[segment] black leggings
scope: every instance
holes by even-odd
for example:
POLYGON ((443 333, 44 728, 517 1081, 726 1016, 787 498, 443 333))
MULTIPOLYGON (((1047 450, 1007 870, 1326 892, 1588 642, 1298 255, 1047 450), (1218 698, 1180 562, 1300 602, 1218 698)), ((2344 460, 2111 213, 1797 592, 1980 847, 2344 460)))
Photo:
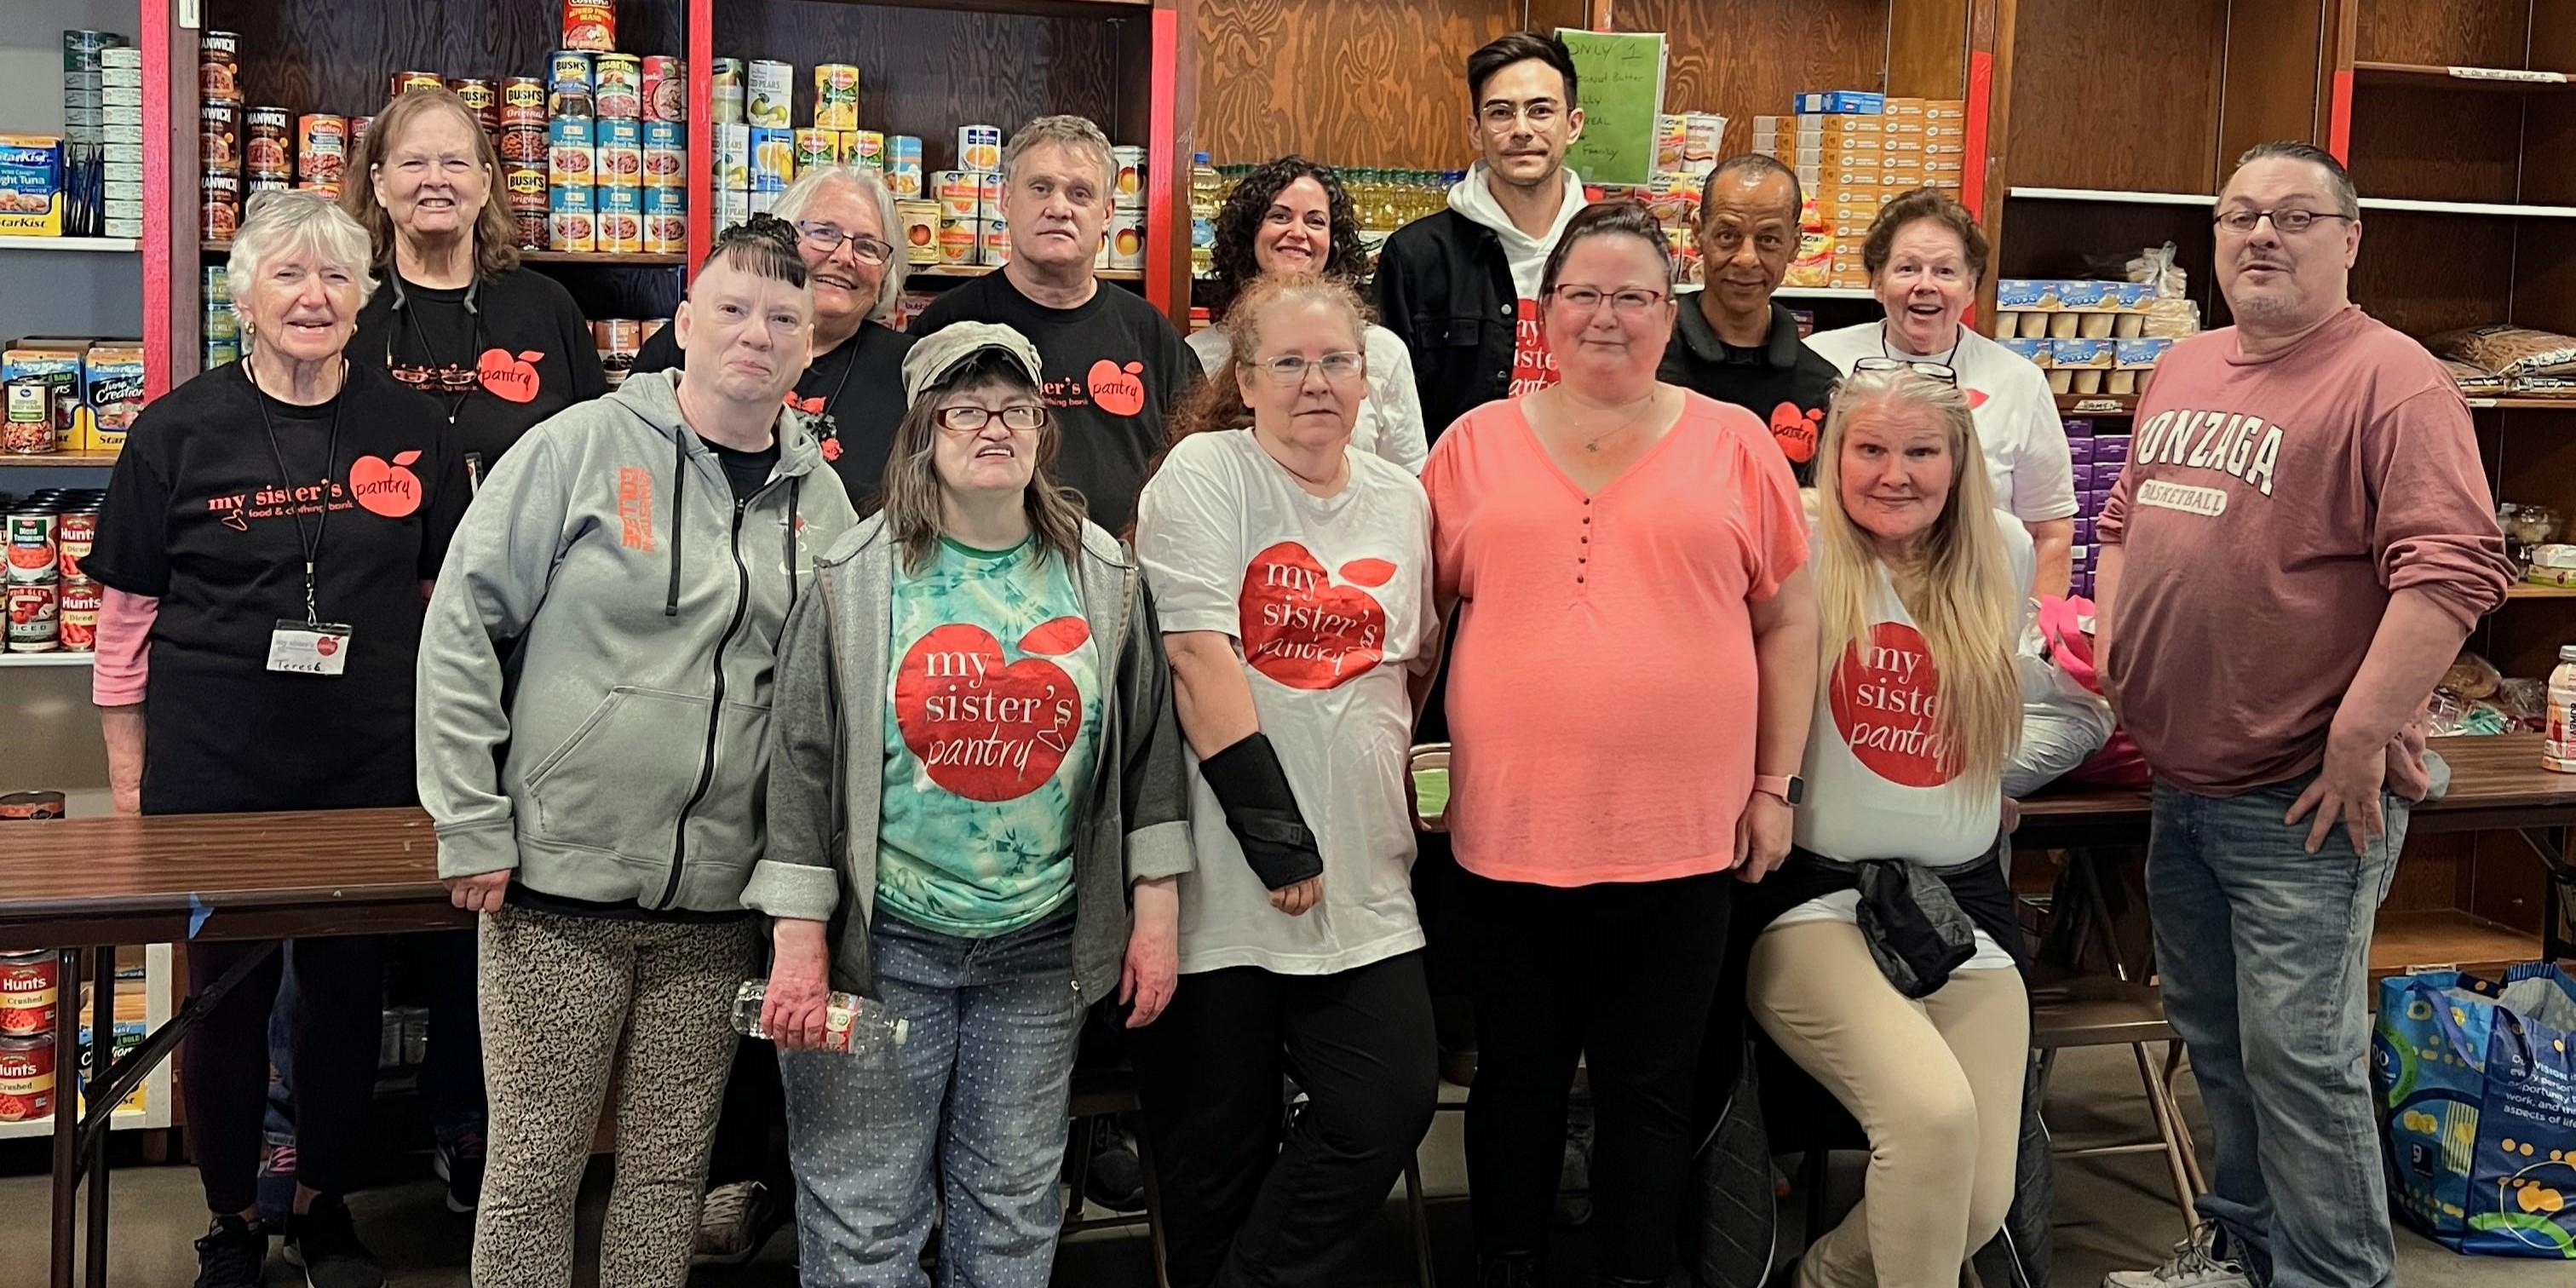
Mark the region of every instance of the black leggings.
POLYGON ((1733 876, 1721 873, 1659 881, 1561 888, 1491 880, 1462 872, 1473 924, 1475 1009, 1479 1056, 1466 1122, 1466 1148, 1476 1249, 1483 1256, 1543 1252, 1565 1153, 1567 1102, 1578 1060, 1585 1060, 1598 1122, 1592 1166, 1594 1264, 1601 1274, 1660 1282, 1673 1270, 1679 1203, 1692 1152, 1691 1115, 1697 1068, 1724 953, 1733 876))
MULTIPOLYGON (((377 1150, 367 1131, 378 1067, 383 1005, 381 941, 370 936, 335 936, 294 940, 298 1005, 293 1028, 292 1077, 298 1184, 326 1194, 343 1194, 354 1183, 365 1156, 377 1150)), ((270 1013, 282 979, 282 955, 272 952, 196 1023, 179 1058, 189 1137, 211 1212, 223 1215, 254 1207, 270 1073, 268 1034, 270 1013)), ((191 998, 205 990, 233 964, 267 946, 259 941, 201 941, 187 945, 191 998)))
POLYGON ((1133 1035, 1144 1127, 1153 1151, 1168 1246, 1168 1274, 1175 1288, 1323 1285, 1346 1281, 1339 1269, 1364 1225, 1379 1209, 1427 1130, 1437 1099, 1436 1051, 1420 953, 1407 954, 1326 976, 1290 976, 1246 966, 1184 975, 1165 1015, 1133 1035), (1309 1099, 1283 1137, 1282 1075, 1292 1078, 1309 1099))

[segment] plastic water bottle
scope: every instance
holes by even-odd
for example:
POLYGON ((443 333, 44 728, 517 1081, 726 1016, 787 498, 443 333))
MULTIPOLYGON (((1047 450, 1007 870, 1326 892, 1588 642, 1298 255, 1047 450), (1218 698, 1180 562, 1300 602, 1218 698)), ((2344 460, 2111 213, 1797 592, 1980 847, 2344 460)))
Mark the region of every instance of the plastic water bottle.
POLYGON ((1210 154, 1196 151, 1193 156, 1191 179, 1191 252, 1193 277, 1206 277, 1212 273, 1216 218, 1223 203, 1223 178, 1210 164, 1210 154))
MULTIPOLYGON (((888 1015, 882 1006, 845 992, 828 993, 822 1049, 869 1057, 883 1056, 908 1039, 908 1020, 888 1015)), ((742 1035, 766 1040, 772 1036, 760 1023, 769 981, 763 979, 746 980, 738 990, 732 1014, 733 1027, 742 1035)))
POLYGON ((2576 645, 2564 645, 2559 652, 2559 664, 2548 678, 2546 731, 2542 762, 2545 769, 2561 772, 2576 772, 2576 645))

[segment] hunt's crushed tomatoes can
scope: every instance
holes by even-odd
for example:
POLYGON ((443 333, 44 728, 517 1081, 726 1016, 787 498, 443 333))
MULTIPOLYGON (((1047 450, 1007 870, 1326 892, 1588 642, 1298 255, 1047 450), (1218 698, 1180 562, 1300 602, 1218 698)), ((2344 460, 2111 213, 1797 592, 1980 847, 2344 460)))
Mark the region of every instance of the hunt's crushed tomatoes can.
POLYGON ((0 1121, 35 1121, 53 1116, 56 1087, 55 1049, 50 1033, 40 1038, 0 1038, 0 1121))
POLYGON ((23 1038, 51 1034, 56 1022, 60 994, 58 957, 50 951, 0 952, 0 1038, 23 1038))

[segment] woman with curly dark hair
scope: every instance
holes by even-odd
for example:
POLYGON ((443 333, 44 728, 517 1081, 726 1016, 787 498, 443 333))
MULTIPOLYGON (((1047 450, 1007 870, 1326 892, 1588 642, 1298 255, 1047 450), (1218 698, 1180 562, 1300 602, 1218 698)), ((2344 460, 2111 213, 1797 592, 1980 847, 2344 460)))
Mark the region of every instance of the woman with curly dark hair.
MULTIPOLYGON (((1333 169, 1291 154, 1260 165, 1238 183, 1217 218, 1212 280, 1200 288, 1214 325, 1189 337, 1189 345, 1212 375, 1223 365, 1233 344, 1225 329, 1233 302, 1255 278, 1265 275, 1322 275, 1357 289, 1368 268, 1352 204, 1333 169)), ((1428 454, 1428 442, 1411 362, 1401 338, 1373 323, 1364 329, 1367 389, 1349 444, 1418 474, 1428 454)))

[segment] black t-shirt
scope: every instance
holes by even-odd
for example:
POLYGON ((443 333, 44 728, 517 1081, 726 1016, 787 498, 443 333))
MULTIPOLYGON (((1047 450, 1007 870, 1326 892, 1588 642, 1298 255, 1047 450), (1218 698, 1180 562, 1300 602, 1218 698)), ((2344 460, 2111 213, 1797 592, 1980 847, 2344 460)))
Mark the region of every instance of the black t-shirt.
POLYGON ((523 268, 481 279, 472 289, 474 310, 466 309, 467 289, 429 289, 387 276, 362 312, 347 354, 354 360, 380 367, 437 401, 443 420, 452 420, 462 451, 479 455, 479 471, 485 475, 528 429, 566 407, 604 394, 608 387, 588 322, 563 286, 537 271, 523 268))
POLYGON ((321 407, 296 407, 261 394, 238 361, 208 371, 151 403, 137 419, 113 472, 87 572, 106 587, 160 601, 149 644, 142 810, 152 814, 394 806, 414 804, 414 666, 424 613, 423 582, 435 578, 469 496, 462 460, 441 407, 367 364, 351 362, 343 392, 321 407), (315 610, 321 621, 350 625, 344 675, 325 677, 267 671, 270 640, 279 620, 305 621, 304 542, 317 541, 315 610))
POLYGON ((1750 410, 1770 427, 1801 486, 1814 483, 1815 457, 1830 396, 1840 376, 1836 367, 1802 343, 1794 315, 1775 301, 1766 345, 1756 349, 1725 344, 1702 312, 1700 296, 1694 294, 1681 297, 1677 321, 1657 376, 1662 380, 1750 410))
POLYGON ((780 450, 774 438, 768 446, 756 451, 744 451, 723 446, 701 436, 700 440, 717 458, 726 475, 734 499, 739 504, 756 496, 767 483, 780 459, 780 450))
POLYGON ((1073 309, 1049 309, 1026 298, 998 271, 951 288, 930 305, 913 324, 913 333, 923 337, 957 321, 1007 324, 1028 337, 1041 357, 1044 402, 1051 408, 1062 446, 1054 468, 1058 481, 1079 491, 1087 501, 1090 520, 1113 533, 1126 530, 1149 465, 1166 447, 1166 421, 1203 377, 1200 363, 1167 319, 1141 297, 1113 284, 1100 284, 1091 300, 1073 309))
MULTIPOLYGON (((873 510, 899 423, 905 411, 901 364, 915 337, 871 322, 842 344, 812 360, 789 402, 810 417, 823 456, 842 480, 854 506, 863 514, 873 510)), ((642 374, 685 367, 685 355, 678 345, 675 328, 666 326, 645 342, 636 356, 632 372, 642 374)))

